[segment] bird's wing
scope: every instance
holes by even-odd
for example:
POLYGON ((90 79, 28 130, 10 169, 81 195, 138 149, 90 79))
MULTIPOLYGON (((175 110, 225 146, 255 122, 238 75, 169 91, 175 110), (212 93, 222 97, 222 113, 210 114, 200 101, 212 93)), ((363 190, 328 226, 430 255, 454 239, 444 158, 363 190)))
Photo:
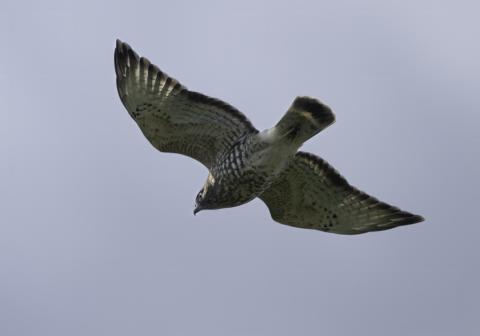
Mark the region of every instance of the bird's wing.
POLYGON ((117 40, 116 48, 114 54, 118 93, 122 102, 143 133, 153 146, 161 151, 183 154, 198 160, 208 168, 213 164, 217 156, 246 134, 258 132, 244 115, 229 104, 196 92, 189 91, 177 81, 164 73, 146 59, 137 55, 128 44, 117 40))
POLYGON ((414 215, 382 202, 353 187, 332 167, 322 159, 310 153, 298 152, 287 169, 275 184, 263 193, 260 197, 267 205, 274 220, 283 224, 303 228, 315 229, 340 234, 356 234, 393 228, 398 226, 417 223, 423 220, 422 216, 414 215))

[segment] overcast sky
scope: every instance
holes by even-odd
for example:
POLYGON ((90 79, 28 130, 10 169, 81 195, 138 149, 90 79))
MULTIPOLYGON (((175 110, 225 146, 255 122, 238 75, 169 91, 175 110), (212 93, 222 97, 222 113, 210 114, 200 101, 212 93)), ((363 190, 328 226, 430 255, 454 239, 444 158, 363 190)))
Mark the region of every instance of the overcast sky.
POLYGON ((234 5, 219 1, 39 1, 31 3, 3 0, 0 12, 0 303, 0 336, 168 335, 420 335, 478 335, 480 310, 479 225, 480 30, 479 1, 236 1, 234 5), (115 88, 113 48, 118 37, 189 88, 225 100, 244 112, 259 130, 276 124, 297 95, 313 95, 328 104, 335 111, 338 122, 309 141, 303 148, 324 157, 354 185, 376 197, 426 218, 421 224, 357 236, 345 236, 293 228, 275 223, 259 199, 238 208, 192 214, 195 196, 208 174, 204 167, 189 158, 158 152, 149 144, 121 104, 115 88))

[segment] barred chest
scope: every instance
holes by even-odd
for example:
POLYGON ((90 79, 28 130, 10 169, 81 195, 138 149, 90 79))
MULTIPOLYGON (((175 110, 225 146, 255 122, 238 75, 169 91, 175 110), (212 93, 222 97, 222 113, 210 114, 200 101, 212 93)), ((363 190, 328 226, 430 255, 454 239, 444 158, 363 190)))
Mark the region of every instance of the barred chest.
POLYGON ((245 203, 251 200, 259 195, 271 185, 285 168, 288 161, 288 156, 286 152, 269 143, 260 140, 258 137, 252 136, 241 139, 228 151, 219 157, 218 164, 211 170, 219 187, 219 191, 228 194, 233 206, 245 203))

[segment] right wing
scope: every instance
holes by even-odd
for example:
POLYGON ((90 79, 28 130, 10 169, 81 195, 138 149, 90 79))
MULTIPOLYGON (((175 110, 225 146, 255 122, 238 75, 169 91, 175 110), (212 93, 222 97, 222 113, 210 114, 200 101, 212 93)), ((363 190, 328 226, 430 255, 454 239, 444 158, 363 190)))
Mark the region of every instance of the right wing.
POLYGON ((274 220, 280 223, 296 227, 313 229, 340 234, 358 234, 372 231, 387 230, 398 226, 417 223, 423 221, 423 217, 406 212, 380 201, 353 187, 332 167, 322 159, 310 153, 298 152, 294 159, 285 172, 276 182, 259 197, 266 203, 274 220))
POLYGON ((244 115, 236 109, 225 102, 188 90, 174 79, 165 74, 145 58, 140 58, 129 45, 117 40, 114 57, 118 91, 121 101, 146 137, 154 147, 161 151, 183 154, 193 158, 210 168, 217 156, 245 135, 258 132, 244 115))

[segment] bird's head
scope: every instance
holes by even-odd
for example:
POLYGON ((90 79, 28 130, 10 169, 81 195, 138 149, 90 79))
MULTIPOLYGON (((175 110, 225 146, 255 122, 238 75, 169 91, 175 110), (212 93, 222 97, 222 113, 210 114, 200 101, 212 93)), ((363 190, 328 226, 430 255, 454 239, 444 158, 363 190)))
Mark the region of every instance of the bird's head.
POLYGON ((198 193, 196 197, 195 204, 194 215, 202 210, 207 209, 213 209, 217 208, 217 204, 215 194, 215 179, 211 173, 208 176, 204 186, 198 193))

